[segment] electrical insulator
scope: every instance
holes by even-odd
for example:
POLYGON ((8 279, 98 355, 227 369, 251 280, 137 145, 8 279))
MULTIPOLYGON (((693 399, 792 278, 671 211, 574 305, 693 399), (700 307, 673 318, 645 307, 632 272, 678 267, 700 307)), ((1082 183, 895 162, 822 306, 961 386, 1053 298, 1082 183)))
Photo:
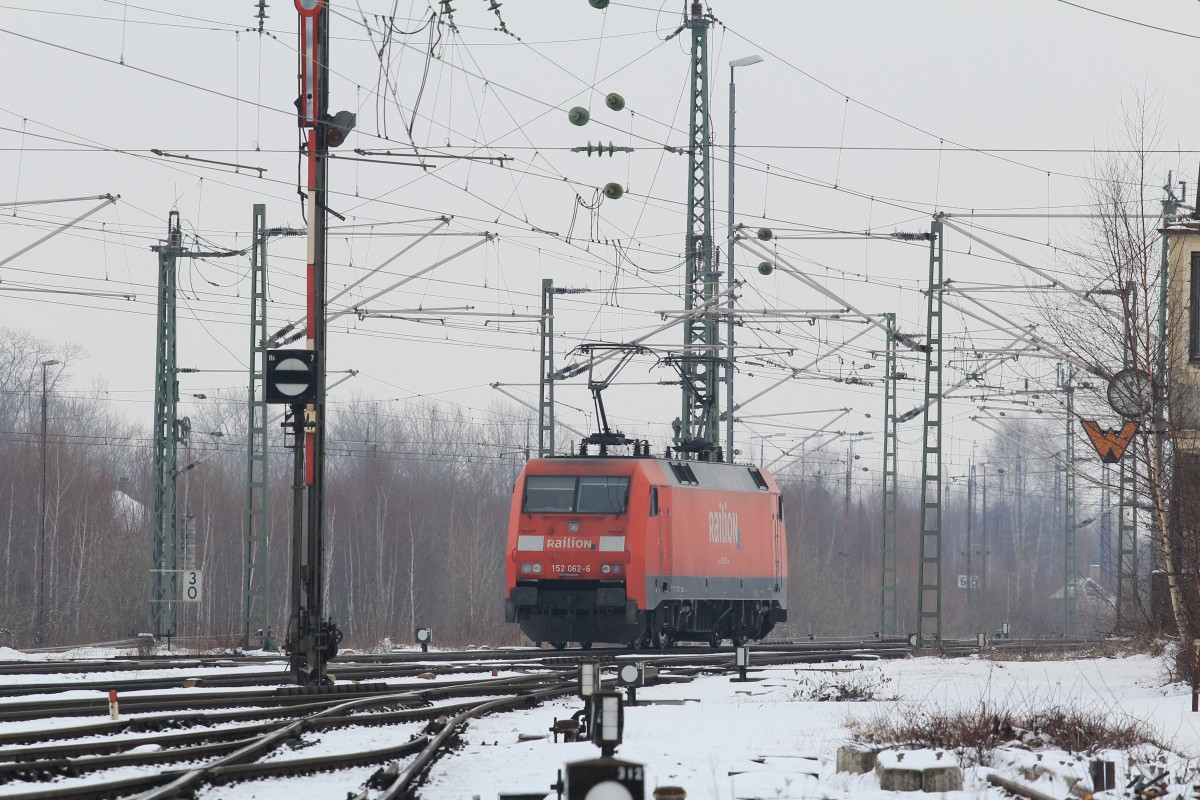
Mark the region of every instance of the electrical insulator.
POLYGON ((759 264, 757 268, 760 274, 765 276, 771 274, 774 268, 772 264, 769 262, 764 261, 759 264))
POLYGON ((764 241, 770 241, 773 237, 773 231, 769 228, 760 228, 757 232, 757 239, 764 241))
POLYGON ((611 182, 604 186, 603 191, 604 195, 608 198, 614 200, 620 199, 624 193, 623 187, 619 183, 611 182))
POLYGON ((605 103, 608 108, 613 111, 620 111, 624 109, 625 103, 624 97, 615 92, 612 92, 607 95, 605 99, 605 103))
POLYGON ((593 8, 601 10, 606 8, 609 4, 609 0, 589 0, 589 3, 593 8))
POLYGON ((577 106, 570 109, 568 113, 568 118, 571 124, 578 126, 586 125, 590 119, 590 115, 586 108, 577 106))

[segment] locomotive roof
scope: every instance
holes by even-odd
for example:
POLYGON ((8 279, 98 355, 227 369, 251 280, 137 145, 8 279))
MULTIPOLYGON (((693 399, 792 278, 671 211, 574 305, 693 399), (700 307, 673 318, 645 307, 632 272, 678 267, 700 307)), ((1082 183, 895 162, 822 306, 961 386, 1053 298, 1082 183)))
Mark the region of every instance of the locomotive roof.
POLYGON ((540 462, 558 467, 555 471, 561 474, 562 468, 577 465, 594 475, 597 467, 604 464, 620 464, 631 467, 628 471, 623 470, 618 474, 627 474, 637 471, 637 465, 660 465, 663 476, 672 484, 687 487, 740 491, 770 491, 769 474, 754 465, 696 461, 684 461, 654 457, 592 456, 557 456, 532 460, 528 463, 540 462))

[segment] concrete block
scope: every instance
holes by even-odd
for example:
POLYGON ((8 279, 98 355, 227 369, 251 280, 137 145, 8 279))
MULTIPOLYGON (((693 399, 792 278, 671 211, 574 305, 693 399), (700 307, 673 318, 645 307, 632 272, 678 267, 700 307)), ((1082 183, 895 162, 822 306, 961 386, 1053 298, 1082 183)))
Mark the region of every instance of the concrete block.
POLYGON ((942 792, 963 790, 963 782, 961 770, 946 751, 919 750, 913 751, 896 751, 886 750, 878 753, 875 760, 875 770, 880 779, 881 789, 891 791, 909 791, 942 792))
POLYGON ((923 773, 921 769, 898 767, 899 766, 886 767, 876 764, 876 771, 880 780, 880 789, 887 791, 921 791, 923 787, 923 773))
POLYGON ((875 768, 877 750, 855 745, 845 745, 838 748, 836 759, 836 770, 839 774, 844 772, 862 774, 869 772, 875 768))
POLYGON ((922 791, 927 792, 940 792, 959 791, 963 789, 963 779, 961 769, 955 765, 947 765, 939 767, 926 767, 922 772, 922 791))

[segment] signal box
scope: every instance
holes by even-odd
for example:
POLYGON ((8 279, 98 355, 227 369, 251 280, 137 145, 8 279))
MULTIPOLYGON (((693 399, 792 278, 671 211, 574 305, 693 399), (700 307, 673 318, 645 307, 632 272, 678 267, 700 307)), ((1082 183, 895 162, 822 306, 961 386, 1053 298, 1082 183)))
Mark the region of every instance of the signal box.
POLYGON ((644 800, 644 765, 621 760, 609 757, 566 764, 566 800, 584 800, 589 796, 606 800, 644 800))

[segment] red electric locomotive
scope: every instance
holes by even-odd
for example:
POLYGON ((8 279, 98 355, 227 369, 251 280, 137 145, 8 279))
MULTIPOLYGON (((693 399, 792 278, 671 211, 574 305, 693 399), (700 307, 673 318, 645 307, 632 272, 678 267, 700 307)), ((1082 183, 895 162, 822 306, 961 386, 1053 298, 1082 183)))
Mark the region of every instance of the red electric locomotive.
POLYGON ((724 638, 737 643, 766 636, 776 623, 786 620, 787 574, 786 540, 780 491, 770 475, 754 466, 651 457, 643 442, 633 456, 600 455, 530 459, 515 486, 508 535, 506 578, 506 621, 516 622, 530 639, 563 648, 570 641, 588 648, 594 641, 664 648, 677 641, 706 641, 716 647, 724 638))

